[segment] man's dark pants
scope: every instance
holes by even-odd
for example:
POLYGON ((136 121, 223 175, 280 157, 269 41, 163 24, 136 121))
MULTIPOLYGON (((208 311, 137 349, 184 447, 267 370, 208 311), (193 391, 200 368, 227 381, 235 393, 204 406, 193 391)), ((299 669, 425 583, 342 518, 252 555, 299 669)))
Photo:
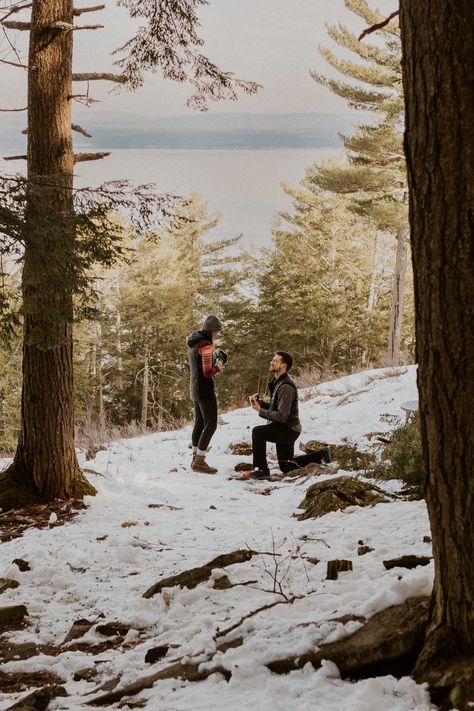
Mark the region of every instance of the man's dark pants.
POLYGON ((195 401, 195 420, 192 435, 192 443, 193 447, 197 447, 204 452, 206 450, 217 427, 218 407, 216 398, 208 398, 195 401))
POLYGON ((294 444, 300 433, 291 429, 284 424, 272 422, 268 424, 254 427, 252 431, 253 464, 254 469, 259 469, 265 473, 269 472, 266 455, 266 443, 271 442, 276 444, 277 457, 280 469, 285 474, 295 469, 304 467, 310 463, 322 461, 322 455, 315 452, 294 457, 294 444))

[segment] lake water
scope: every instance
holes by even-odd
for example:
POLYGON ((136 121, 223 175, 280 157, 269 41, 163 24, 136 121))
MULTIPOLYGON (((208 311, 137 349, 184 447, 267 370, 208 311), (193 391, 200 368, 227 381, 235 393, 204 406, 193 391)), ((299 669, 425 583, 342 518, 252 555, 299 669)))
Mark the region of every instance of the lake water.
POLYGON ((170 150, 162 149, 140 150, 130 149, 113 151, 110 157, 100 161, 76 165, 77 184, 92 185, 111 179, 128 178, 136 182, 154 182, 160 191, 188 195, 195 191, 208 203, 209 211, 222 213, 222 221, 208 234, 215 239, 227 238, 242 233, 244 247, 270 245, 272 221, 279 211, 291 209, 291 200, 281 189, 281 181, 296 186, 303 177, 306 168, 313 163, 339 153, 337 148, 327 149, 235 150, 170 150))
MULTIPOLYGON (((280 210, 291 210, 291 201, 281 188, 282 181, 296 187, 303 177, 306 168, 315 162, 340 153, 340 149, 334 148, 259 150, 227 150, 117 149, 105 160, 76 164, 76 186, 97 185, 107 180, 126 178, 138 183, 154 182, 160 191, 188 195, 195 191, 208 203, 209 211, 222 213, 222 221, 208 235, 215 239, 227 238, 242 233, 244 247, 271 245, 271 225, 280 210)), ((5 163, 0 160, 0 171, 9 173, 22 168, 20 163, 5 163)))

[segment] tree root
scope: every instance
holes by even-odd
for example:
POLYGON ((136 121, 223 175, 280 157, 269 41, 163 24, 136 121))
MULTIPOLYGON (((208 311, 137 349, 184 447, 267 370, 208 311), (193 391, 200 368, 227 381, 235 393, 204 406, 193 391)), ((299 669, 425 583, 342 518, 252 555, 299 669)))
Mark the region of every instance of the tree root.
MULTIPOLYGON (((7 469, 0 473, 0 508, 3 513, 15 508, 22 508, 31 504, 46 503, 50 503, 47 497, 41 496, 31 478, 18 471, 17 466, 13 463, 7 469)), ((67 500, 71 498, 75 498, 82 499, 83 495, 96 495, 96 490, 92 484, 88 481, 82 472, 78 469, 78 473, 75 479, 71 495, 62 500, 67 500)))
POLYGON ((213 568, 222 568, 239 563, 245 562, 251 559, 255 552, 248 549, 246 550, 239 550, 226 554, 221 555, 202 566, 193 568, 173 576, 162 579, 150 587, 143 595, 144 598, 150 598, 162 591, 163 588, 178 586, 192 589, 201 583, 207 581, 211 576, 213 568))
POLYGON ((266 666, 275 673, 284 674, 303 667, 309 662, 317 669, 324 659, 332 661, 339 667, 342 676, 349 676, 353 679, 370 677, 390 673, 396 676, 411 672, 421 645, 427 622, 429 597, 415 597, 400 605, 393 606, 374 615, 364 626, 348 637, 323 646, 318 650, 294 657, 272 661, 266 666))
MULTIPOLYGON (((122 688, 95 698, 87 702, 87 705, 96 706, 105 706, 117 702, 125 696, 134 696, 143 690, 152 687, 156 681, 174 678, 190 681, 201 681, 216 673, 221 673, 228 682, 232 676, 230 671, 221 665, 217 665, 207 669, 200 669, 202 662, 196 663, 191 662, 183 664, 181 658, 160 671, 142 678, 122 688)), ((240 646, 243 642, 242 637, 229 642, 225 642, 218 646, 214 655, 219 652, 224 653, 229 649, 240 646)))
POLYGON ((474 656, 461 655, 455 643, 455 636, 448 627, 429 629, 426 635, 421 653, 418 657, 413 673, 415 680, 420 683, 428 683, 430 694, 433 702, 437 704, 442 711, 447 711, 454 707, 459 711, 470 711, 474 697, 474 656))

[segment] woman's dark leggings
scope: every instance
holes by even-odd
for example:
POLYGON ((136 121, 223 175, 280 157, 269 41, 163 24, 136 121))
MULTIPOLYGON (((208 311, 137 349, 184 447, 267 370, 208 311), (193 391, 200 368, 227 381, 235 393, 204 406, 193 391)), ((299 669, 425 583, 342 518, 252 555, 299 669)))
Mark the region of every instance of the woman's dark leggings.
POLYGON ((195 420, 192 435, 192 445, 202 451, 206 450, 217 427, 217 398, 209 398, 195 401, 195 420))

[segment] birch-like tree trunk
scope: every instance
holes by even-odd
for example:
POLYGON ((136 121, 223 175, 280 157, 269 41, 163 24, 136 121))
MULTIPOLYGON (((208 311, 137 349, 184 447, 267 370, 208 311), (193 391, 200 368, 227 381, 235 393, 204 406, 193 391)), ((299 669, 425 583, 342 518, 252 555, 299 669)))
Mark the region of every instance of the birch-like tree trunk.
POLYGON ((397 233, 396 257, 394 274, 392 288, 391 311, 388 344, 386 359, 387 366, 396 366, 400 365, 401 334, 402 330, 407 265, 409 229, 400 229, 397 233))
POLYGON ((148 411, 149 389, 149 357, 148 352, 145 355, 145 359, 143 371, 142 397, 141 416, 141 427, 143 431, 146 431, 148 418, 148 411))

